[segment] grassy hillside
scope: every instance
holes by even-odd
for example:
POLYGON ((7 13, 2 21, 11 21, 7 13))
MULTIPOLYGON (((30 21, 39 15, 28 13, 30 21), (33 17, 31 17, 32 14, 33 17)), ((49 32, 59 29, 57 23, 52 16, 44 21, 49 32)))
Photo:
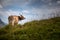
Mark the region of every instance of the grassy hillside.
POLYGON ((57 18, 52 18, 47 20, 43 20, 37 21, 36 20, 31 22, 28 22, 21 26, 22 25, 17 25, 13 27, 9 25, 7 25, 3 28, 0 29, 0 40, 60 40, 60 17, 55 17, 57 18))

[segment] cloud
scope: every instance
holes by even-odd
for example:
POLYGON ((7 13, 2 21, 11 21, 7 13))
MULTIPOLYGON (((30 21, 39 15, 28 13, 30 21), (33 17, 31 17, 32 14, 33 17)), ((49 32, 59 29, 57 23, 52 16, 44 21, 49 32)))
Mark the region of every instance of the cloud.
POLYGON ((60 2, 57 0, 30 0, 28 4, 28 6, 38 8, 47 7, 45 8, 50 7, 58 7, 59 6, 60 8, 60 6, 57 2, 57 1, 60 2))
POLYGON ((27 10, 23 10, 22 13, 26 14, 27 13, 31 13, 27 10))
MULTIPOLYGON (((42 9, 34 8, 29 10, 15 11, 10 9, 9 10, 0 10, 0 17, 2 19, 3 22, 8 23, 8 16, 10 16, 10 15, 17 15, 18 17, 19 13, 22 13, 23 12, 23 15, 27 19, 23 20, 23 22, 22 21, 20 21, 20 24, 22 22, 23 25, 25 22, 28 22, 33 20, 41 20, 41 19, 47 19, 48 18, 54 17, 54 14, 59 14, 60 15, 59 13, 60 13, 60 8, 46 8, 44 9, 43 7, 42 9), (55 13, 53 14, 53 13, 55 13), (6 21, 5 21, 6 20, 6 21)), ((55 16, 57 16, 55 15, 55 16)))
POLYGON ((60 15, 59 12, 60 14, 60 1, 58 0, 0 0, 0 18, 5 22, 8 22, 8 16, 13 15, 19 15, 19 13, 23 13, 23 15, 27 18, 25 20, 21 21, 22 23, 30 21, 35 20, 45 19, 49 17, 54 17, 50 15, 53 15, 53 13, 58 14, 60 15), (18 8, 23 8, 21 9, 18 8), (5 20, 6 20, 7 21, 5 21, 5 20))
POLYGON ((0 8, 4 8, 3 7, 0 3, 0 8))
POLYGON ((22 12, 18 11, 9 10, 5 12, 5 14, 6 12, 8 16, 13 15, 20 15, 18 14, 22 12))
POLYGON ((30 11, 34 14, 32 15, 36 15, 37 16, 36 20, 37 18, 41 19, 45 19, 49 17, 51 18, 55 16, 57 16, 57 14, 60 16, 59 12, 60 14, 60 8, 44 8, 40 9, 34 8, 30 11))
POLYGON ((58 4, 60 4, 60 1, 57 1, 58 4))
POLYGON ((37 8, 46 7, 44 6, 49 7, 54 7, 59 6, 60 8, 59 4, 60 6, 60 4, 59 0, 0 0, 0 5, 1 3, 2 7, 11 6, 15 6, 13 5, 18 6, 22 8, 28 7, 27 8, 29 7, 32 8, 32 7, 37 8))
POLYGON ((0 0, 2 2, 0 4, 4 6, 5 8, 5 6, 9 6, 16 5, 23 6, 27 4, 29 0, 0 0))

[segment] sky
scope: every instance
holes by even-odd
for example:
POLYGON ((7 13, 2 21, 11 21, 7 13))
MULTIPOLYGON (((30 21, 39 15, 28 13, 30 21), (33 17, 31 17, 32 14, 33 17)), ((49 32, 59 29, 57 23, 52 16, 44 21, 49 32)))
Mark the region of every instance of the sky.
POLYGON ((0 18, 3 22, 8 24, 8 17, 11 15, 15 15, 19 16, 17 15, 22 14, 26 19, 18 22, 21 24, 23 24, 30 21, 37 20, 45 19, 54 17, 55 16, 58 14, 58 16, 60 16, 59 12, 60 14, 60 0, 0 0, 0 18))

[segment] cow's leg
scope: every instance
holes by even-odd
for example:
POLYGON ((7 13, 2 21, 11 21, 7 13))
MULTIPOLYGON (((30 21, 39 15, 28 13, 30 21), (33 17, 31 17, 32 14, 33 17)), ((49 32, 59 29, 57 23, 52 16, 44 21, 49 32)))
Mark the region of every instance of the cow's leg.
POLYGON ((15 22, 14 25, 17 25, 18 23, 19 22, 15 22))
POLYGON ((14 19, 12 22, 12 26, 14 26, 14 19))
POLYGON ((14 25, 17 25, 18 23, 18 19, 15 19, 15 21, 14 25))
POLYGON ((9 25, 12 25, 12 21, 10 19, 9 21, 9 25))
POLYGON ((12 25, 12 21, 10 21, 9 24, 12 25))

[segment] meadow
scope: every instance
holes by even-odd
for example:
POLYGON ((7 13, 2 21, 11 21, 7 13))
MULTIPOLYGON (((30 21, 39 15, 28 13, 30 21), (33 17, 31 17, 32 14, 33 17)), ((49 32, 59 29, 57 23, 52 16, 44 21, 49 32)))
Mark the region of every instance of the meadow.
POLYGON ((37 21, 39 20, 33 20, 35 21, 28 22, 23 25, 21 25, 19 24, 15 26, 7 25, 4 27, 0 29, 0 40, 60 40, 60 17, 56 17, 54 18, 42 20, 37 21))

